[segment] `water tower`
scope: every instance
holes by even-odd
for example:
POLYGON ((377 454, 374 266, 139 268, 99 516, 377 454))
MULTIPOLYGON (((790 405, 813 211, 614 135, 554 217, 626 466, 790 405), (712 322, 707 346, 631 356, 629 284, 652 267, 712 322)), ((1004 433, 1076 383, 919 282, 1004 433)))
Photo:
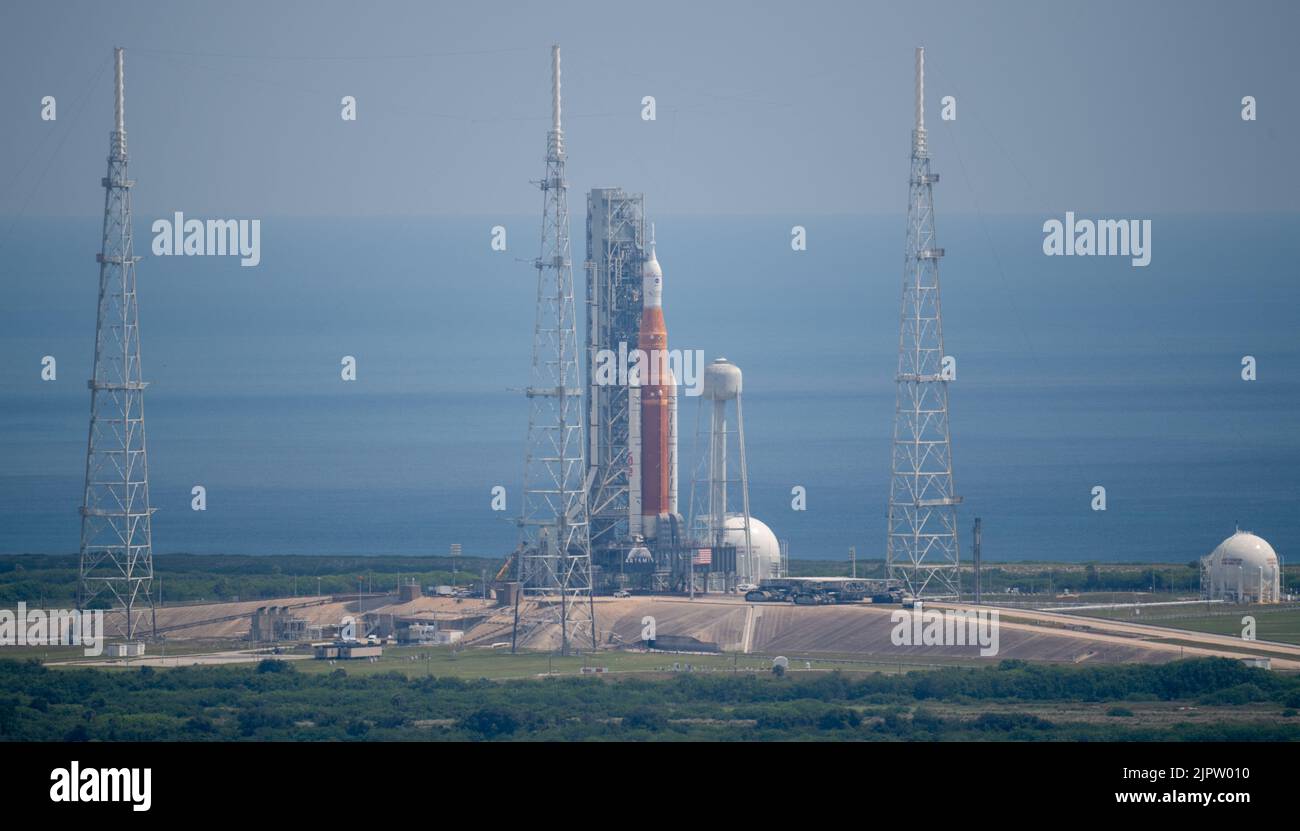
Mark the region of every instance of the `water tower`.
POLYGON ((742 373, 738 367, 724 358, 718 358, 705 368, 701 406, 710 409, 707 438, 697 432, 696 447, 707 446, 707 454, 701 466, 707 470, 703 500, 696 502, 696 487, 692 487, 691 526, 696 538, 717 550, 734 543, 736 548, 736 580, 743 583, 756 582, 763 570, 755 561, 753 542, 753 523, 749 507, 748 476, 745 453, 742 396, 742 373), (739 487, 739 506, 733 506, 736 494, 733 486, 739 487), (727 422, 731 410, 734 427, 727 422))

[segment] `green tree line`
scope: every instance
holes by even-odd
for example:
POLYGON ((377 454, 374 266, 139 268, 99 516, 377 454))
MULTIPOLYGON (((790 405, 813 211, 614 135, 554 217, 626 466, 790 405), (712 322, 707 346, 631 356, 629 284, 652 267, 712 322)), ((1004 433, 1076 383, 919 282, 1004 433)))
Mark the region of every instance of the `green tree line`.
POLYGON ((0 739, 9 741, 402 740, 896 740, 900 739, 1093 740, 1300 740, 1300 718, 1289 718, 1300 706, 1300 678, 1248 667, 1237 661, 1210 658, 1156 665, 1062 666, 1005 661, 991 668, 917 671, 901 675, 831 673, 779 678, 764 674, 611 679, 570 677, 504 682, 433 677, 409 678, 397 672, 351 677, 343 667, 325 674, 299 672, 291 662, 267 660, 257 665, 120 670, 47 668, 34 661, 0 661, 0 739), (1160 726, 1136 724, 1128 707, 1112 707, 1104 723, 1075 723, 997 707, 964 720, 936 710, 942 703, 1040 705, 1053 702, 1128 703, 1141 701, 1194 702, 1206 706, 1254 705, 1262 710, 1260 719, 1160 726))

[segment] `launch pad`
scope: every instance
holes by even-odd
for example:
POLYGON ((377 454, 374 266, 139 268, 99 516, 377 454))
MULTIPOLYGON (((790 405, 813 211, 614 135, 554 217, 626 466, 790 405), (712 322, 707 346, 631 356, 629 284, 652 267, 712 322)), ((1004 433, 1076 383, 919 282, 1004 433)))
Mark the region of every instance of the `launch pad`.
POLYGON ((737 550, 735 546, 710 548, 688 543, 675 543, 670 541, 634 547, 624 555, 620 547, 593 550, 593 579, 598 587, 644 592, 689 594, 693 590, 699 593, 719 593, 735 591, 738 584, 736 573, 737 550))
POLYGON ((741 377, 739 368, 722 358, 704 366, 702 352, 669 348, 664 272, 657 257, 653 225, 647 225, 643 196, 617 188, 595 188, 587 196, 587 448, 593 587, 598 592, 629 591, 723 593, 783 572, 783 548, 769 529, 750 516, 740 403, 741 377), (697 437, 696 446, 704 449, 685 506, 681 499, 679 408, 683 398, 697 398, 699 408, 709 407, 708 432, 697 437))

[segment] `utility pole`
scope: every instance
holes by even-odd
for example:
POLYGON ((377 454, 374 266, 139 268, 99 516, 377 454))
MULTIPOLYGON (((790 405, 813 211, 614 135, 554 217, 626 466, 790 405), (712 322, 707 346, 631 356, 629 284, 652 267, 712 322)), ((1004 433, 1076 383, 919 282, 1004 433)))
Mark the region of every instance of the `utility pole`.
POLYGON ((695 597, 694 566, 697 549, 691 549, 688 555, 689 561, 688 571, 689 591, 689 599, 694 601, 695 597))
POLYGON ((982 602, 981 548, 982 544, 982 519, 977 516, 974 520, 973 543, 972 551, 973 555, 974 577, 974 603, 979 606, 982 602))

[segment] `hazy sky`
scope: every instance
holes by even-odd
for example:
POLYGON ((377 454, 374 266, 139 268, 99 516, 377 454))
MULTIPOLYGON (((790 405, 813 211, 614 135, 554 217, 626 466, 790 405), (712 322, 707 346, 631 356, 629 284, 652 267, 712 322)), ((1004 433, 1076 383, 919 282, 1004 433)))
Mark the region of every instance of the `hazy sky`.
POLYGON ((501 216, 538 213, 541 199, 526 183, 541 176, 549 109, 548 44, 561 42, 573 210, 580 218, 586 188, 614 184, 643 192, 658 214, 760 213, 792 217, 830 213, 904 212, 915 44, 928 47, 928 108, 941 211, 1138 216, 1170 211, 1295 211, 1300 205, 1296 157, 1299 7, 1293 2, 884 3, 844 2, 325 3, 5 2, 0 12, 0 101, 6 115, 0 137, 0 216, 93 215, 101 209, 103 170, 112 118, 111 47, 126 46, 128 134, 139 217, 181 211, 200 216, 463 214, 501 216), (957 122, 939 121, 940 97, 957 98, 957 122), (1258 99, 1259 120, 1243 122, 1240 101, 1247 94, 1258 99), (339 118, 344 94, 358 98, 358 121, 339 118), (57 97, 57 122, 39 119, 44 95, 57 97), (656 96, 658 120, 641 120, 641 98, 656 96))

